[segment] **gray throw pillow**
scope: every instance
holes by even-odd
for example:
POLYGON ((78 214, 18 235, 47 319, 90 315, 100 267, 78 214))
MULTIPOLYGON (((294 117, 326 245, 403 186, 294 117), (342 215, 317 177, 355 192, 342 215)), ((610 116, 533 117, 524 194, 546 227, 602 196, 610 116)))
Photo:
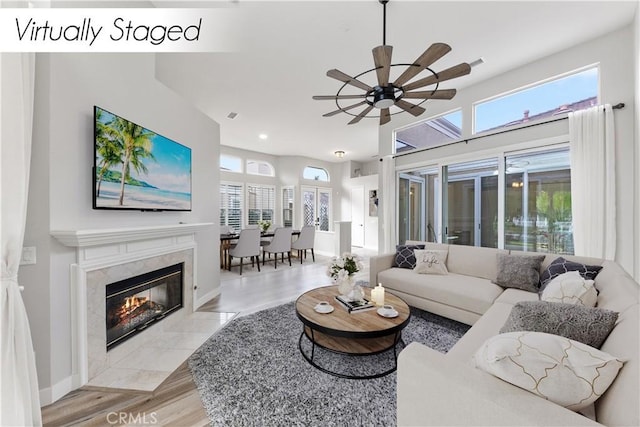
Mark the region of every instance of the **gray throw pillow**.
POLYGON ((545 257, 544 255, 529 256, 505 254, 499 253, 497 256, 497 277, 494 283, 504 288, 515 288, 533 292, 538 292, 539 286, 540 268, 541 264, 545 257))
POLYGON ((511 312, 500 333, 523 331, 543 332, 561 336, 583 343, 595 348, 600 348, 611 331, 614 327, 619 313, 608 310, 571 304, 542 301, 519 302, 512 308, 511 312))
POLYGON ((416 264, 416 260, 414 252, 414 249, 424 249, 426 245, 396 245, 396 253, 394 261, 393 267, 405 268, 406 269, 411 269, 415 268, 416 264))

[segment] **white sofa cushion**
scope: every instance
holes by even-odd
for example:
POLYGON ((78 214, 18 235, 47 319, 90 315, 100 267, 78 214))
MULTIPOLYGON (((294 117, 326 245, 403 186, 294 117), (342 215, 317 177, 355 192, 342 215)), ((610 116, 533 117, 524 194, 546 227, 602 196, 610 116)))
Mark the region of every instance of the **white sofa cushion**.
POLYGON ((431 275, 417 274, 411 270, 396 268, 392 268, 378 273, 378 281, 391 290, 397 290, 401 292, 452 306, 475 313, 482 314, 490 307, 503 290, 498 286, 486 279, 450 273, 446 275, 431 275))
POLYGON ((475 354, 475 362, 477 367, 523 389, 527 390, 569 409, 577 411, 588 406, 594 402, 604 393, 614 380, 623 364, 621 360, 604 352, 576 341, 555 335, 536 332, 512 332, 491 337, 475 354))
POLYGON ((495 280, 497 276, 497 269, 496 254, 501 253, 508 254, 508 251, 491 248, 477 247, 458 245, 449 245, 449 253, 447 263, 447 267, 450 273, 456 273, 469 276, 484 278, 490 280, 495 280))

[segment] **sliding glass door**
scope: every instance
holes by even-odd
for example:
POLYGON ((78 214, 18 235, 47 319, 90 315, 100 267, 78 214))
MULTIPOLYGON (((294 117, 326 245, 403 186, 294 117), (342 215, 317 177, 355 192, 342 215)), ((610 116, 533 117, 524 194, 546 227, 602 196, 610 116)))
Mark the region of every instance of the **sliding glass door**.
POLYGON ((445 220, 443 230, 443 241, 452 244, 472 246, 498 247, 498 232, 497 228, 498 208, 498 197, 497 158, 479 161, 453 164, 443 167, 443 173, 446 183, 446 190, 443 194, 443 202, 446 207, 445 220))
POLYGON ((512 250, 573 254, 573 240, 571 202, 571 178, 568 148, 556 147, 533 151, 504 153, 492 158, 422 168, 400 174, 398 192, 398 242, 403 243, 407 240, 438 241, 451 244, 500 248, 512 250))
POLYGON ((399 178, 398 208, 399 218, 399 225, 398 232, 399 242, 403 243, 407 240, 424 240, 424 189, 425 179, 418 175, 401 174, 399 178))

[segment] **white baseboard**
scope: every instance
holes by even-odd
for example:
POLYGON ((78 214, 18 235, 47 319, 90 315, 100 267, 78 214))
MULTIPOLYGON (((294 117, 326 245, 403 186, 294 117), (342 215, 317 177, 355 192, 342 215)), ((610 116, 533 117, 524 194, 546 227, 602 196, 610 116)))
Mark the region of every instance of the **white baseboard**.
POLYGON ((218 287, 202 296, 196 300, 194 308, 194 311, 220 294, 220 288, 218 285, 218 287))
POLYGON ((334 257, 335 255, 335 253, 333 252, 321 251, 315 250, 315 254, 318 255, 330 257, 334 257))
POLYGON ((73 375, 63 379, 52 386, 39 390, 40 402, 41 407, 51 404, 55 402, 70 392, 80 387, 81 385, 79 375, 73 375))

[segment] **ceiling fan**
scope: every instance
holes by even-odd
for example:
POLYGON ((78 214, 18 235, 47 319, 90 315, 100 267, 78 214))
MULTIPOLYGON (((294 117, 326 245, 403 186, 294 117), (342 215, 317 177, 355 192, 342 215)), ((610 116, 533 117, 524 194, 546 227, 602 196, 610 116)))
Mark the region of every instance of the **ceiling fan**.
POLYGON ((364 118, 380 118, 380 125, 384 125, 391 120, 390 116, 398 113, 407 112, 416 117, 427 111, 419 105, 430 99, 439 99, 450 100, 457 94, 455 89, 438 89, 440 82, 449 80, 469 74, 471 70, 469 63, 461 63, 437 73, 429 67, 438 60, 451 51, 451 47, 444 43, 434 43, 411 64, 391 64, 392 51, 393 47, 386 44, 386 5, 389 0, 378 0, 383 6, 383 44, 372 49, 375 68, 363 72, 353 77, 336 69, 329 70, 326 75, 344 83, 335 95, 321 96, 313 96, 313 100, 334 100, 338 109, 322 116, 329 117, 343 112, 354 117, 348 124, 355 124, 364 118), (377 85, 371 86, 358 79, 375 70, 377 78, 377 85), (391 67, 405 66, 406 68, 395 81, 389 82, 391 67), (340 94, 348 86, 355 87, 365 92, 361 94, 340 94), (410 82, 415 77, 425 70, 432 73, 426 77, 410 82), (343 100, 360 100, 359 102, 343 107, 339 102, 343 100), (393 113, 389 108, 394 106, 401 110, 393 113), (351 113, 359 107, 365 107, 358 113, 351 113), (422 100, 416 104, 406 100, 422 100), (374 108, 379 110, 379 115, 377 111, 370 115, 374 108), (426 90, 423 89, 433 85, 436 85, 426 90))

